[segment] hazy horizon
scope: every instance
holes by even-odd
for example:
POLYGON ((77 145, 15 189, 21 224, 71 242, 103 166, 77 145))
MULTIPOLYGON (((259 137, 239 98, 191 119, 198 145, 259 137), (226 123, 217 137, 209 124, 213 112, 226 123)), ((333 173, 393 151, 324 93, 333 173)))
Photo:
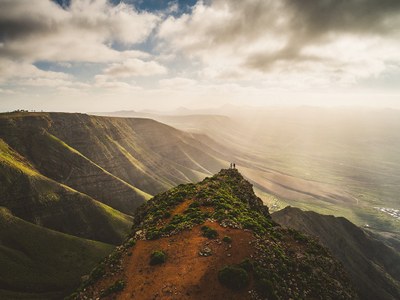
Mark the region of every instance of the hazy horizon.
POLYGON ((192 109, 202 109, 226 104, 256 106, 352 106, 400 108, 400 2, 395 0, 379 1, 370 0, 354 1, 270 1, 260 0, 238 1, 216 0, 199 1, 193 0, 166 1, 114 0, 38 0, 34 2, 18 0, 0 0, 0 112, 18 109, 78 112, 157 109, 162 111, 185 107, 192 109))

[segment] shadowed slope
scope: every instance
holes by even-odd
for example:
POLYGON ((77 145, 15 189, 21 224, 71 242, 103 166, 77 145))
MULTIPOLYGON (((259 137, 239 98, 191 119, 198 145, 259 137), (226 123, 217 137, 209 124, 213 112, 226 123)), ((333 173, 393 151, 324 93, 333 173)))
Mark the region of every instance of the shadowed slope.
POLYGON ((98 242, 81 239, 37 226, 13 216, 7 209, 0 206, 0 299, 59 299, 76 287, 80 281, 80 277, 85 274, 100 260, 112 250, 112 246, 98 242))
POLYGON ((330 249, 333 255, 342 262, 344 266, 350 275, 352 280, 357 287, 361 299, 396 299, 400 298, 400 257, 399 253, 373 237, 344 218, 338 218, 331 216, 322 215, 309 211, 302 211, 296 208, 288 207, 271 215, 273 219, 280 224, 286 227, 290 227, 318 238, 323 245, 330 249))

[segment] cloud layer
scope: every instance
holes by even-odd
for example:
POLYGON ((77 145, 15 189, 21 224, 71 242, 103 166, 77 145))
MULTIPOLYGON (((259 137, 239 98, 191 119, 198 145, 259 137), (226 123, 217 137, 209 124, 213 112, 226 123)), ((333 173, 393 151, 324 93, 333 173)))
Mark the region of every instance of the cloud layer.
POLYGON ((400 0, 215 0, 199 1, 191 8, 182 1, 169 3, 164 11, 138 10, 134 5, 138 1, 71 0, 70 5, 61 6, 51 0, 0 0, 0 91, 2 95, 24 94, 32 88, 52 89, 66 94, 74 92, 89 97, 95 97, 103 91, 114 92, 116 97, 123 92, 125 96, 142 91, 154 96, 172 95, 180 101, 194 93, 201 93, 206 90, 208 100, 232 97, 231 90, 242 96, 253 95, 259 102, 273 94, 302 91, 308 93, 316 89, 338 94, 345 88, 354 91, 367 81, 379 85, 388 76, 400 79, 400 0))
POLYGON ((172 52, 180 51, 191 57, 200 59, 205 65, 205 76, 228 77, 248 77, 252 71, 276 75, 284 71, 289 75, 303 73, 328 76, 333 80, 343 77, 343 82, 352 82, 363 75, 353 71, 362 66, 365 76, 376 75, 384 69, 384 64, 400 60, 397 53, 400 23, 400 2, 395 0, 376 1, 372 0, 286 0, 279 1, 265 0, 232 1, 226 0, 216 0, 209 3, 199 2, 191 13, 176 17, 171 16, 164 21, 159 30, 158 36, 172 52))

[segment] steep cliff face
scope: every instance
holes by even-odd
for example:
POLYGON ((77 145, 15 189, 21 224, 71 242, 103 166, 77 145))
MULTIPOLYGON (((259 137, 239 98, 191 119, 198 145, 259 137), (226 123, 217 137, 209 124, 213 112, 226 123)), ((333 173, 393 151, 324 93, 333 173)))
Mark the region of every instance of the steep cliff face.
POLYGON ((310 211, 302 211, 298 208, 288 207, 271 215, 275 221, 283 226, 293 228, 307 234, 318 238, 322 245, 326 246, 337 259, 342 262, 350 277, 354 284, 361 299, 400 299, 400 256, 398 252, 386 245, 344 218, 340 218, 318 214, 310 211))
POLYGON ((180 185, 166 192, 159 194, 140 207, 135 217, 132 232, 123 245, 119 246, 110 256, 93 270, 89 278, 71 298, 76 299, 94 299, 100 297, 108 299, 261 299, 357 299, 341 265, 318 243, 294 230, 283 229, 272 220, 267 208, 253 192, 251 184, 244 179, 236 169, 221 170, 213 177, 207 178, 197 184, 180 185))

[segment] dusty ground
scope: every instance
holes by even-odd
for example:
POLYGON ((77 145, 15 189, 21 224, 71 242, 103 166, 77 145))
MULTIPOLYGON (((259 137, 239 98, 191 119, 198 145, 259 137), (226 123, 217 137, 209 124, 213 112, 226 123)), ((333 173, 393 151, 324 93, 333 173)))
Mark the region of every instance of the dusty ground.
POLYGON ((248 289, 238 292, 233 292, 225 288, 219 283, 217 275, 219 269, 228 264, 240 263, 244 259, 253 254, 253 248, 251 244, 254 238, 251 232, 220 227, 217 223, 208 222, 207 225, 217 230, 220 238, 216 240, 210 240, 202 236, 200 226, 194 228, 190 231, 186 231, 178 235, 153 241, 138 241, 132 252, 132 256, 125 256, 123 275, 127 285, 122 292, 118 294, 117 299, 138 299, 143 300, 152 299, 245 299, 248 295, 248 289), (150 253, 155 250, 164 250, 168 257, 166 263, 156 266, 149 265, 150 253), (208 257, 199 256, 199 251, 205 246, 211 248, 213 255, 208 257), (233 239, 231 247, 220 240, 226 235, 233 239))

